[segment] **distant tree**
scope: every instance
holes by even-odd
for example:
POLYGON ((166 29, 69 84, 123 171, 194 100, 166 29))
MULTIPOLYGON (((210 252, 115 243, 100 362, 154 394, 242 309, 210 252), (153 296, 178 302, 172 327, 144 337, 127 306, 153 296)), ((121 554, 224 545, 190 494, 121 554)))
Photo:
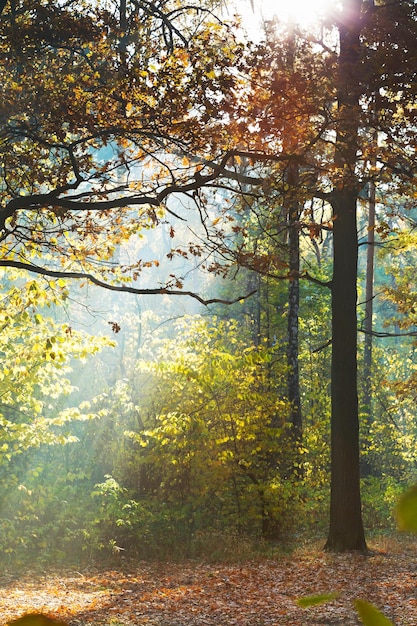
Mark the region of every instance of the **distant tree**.
POLYGON ((276 379, 285 377, 282 365, 265 343, 257 347, 249 342, 234 319, 227 322, 197 316, 178 320, 174 340, 158 340, 148 348, 150 361, 145 358, 138 363, 137 374, 152 376, 152 383, 138 400, 138 409, 143 417, 143 427, 130 433, 132 440, 140 444, 138 459, 143 468, 142 481, 133 475, 123 477, 123 484, 141 485, 139 496, 155 497, 189 521, 194 532, 211 526, 258 533, 266 538, 279 537, 286 529, 290 513, 291 489, 286 478, 286 470, 291 449, 287 426, 289 403, 270 386, 270 369, 274 370, 276 379))
POLYGON ((395 375, 395 370, 390 372, 391 376, 392 386, 400 400, 407 400, 413 405, 417 397, 417 378, 415 361, 416 359, 415 348, 417 340, 417 291, 415 277, 416 247, 417 242, 416 229, 416 217, 415 208, 410 211, 402 210, 395 220, 396 224, 388 233, 382 228, 384 245, 379 256, 389 264, 389 275, 382 290, 382 304, 388 305, 388 313, 385 321, 388 331, 384 328, 378 335, 391 343, 397 341, 403 336, 402 344, 392 352, 398 352, 403 376, 395 375), (390 334, 389 327, 394 327, 396 332, 390 334))
POLYGON ((76 407, 66 408, 60 406, 63 397, 70 396, 74 389, 70 379, 71 359, 83 360, 113 343, 105 337, 95 338, 75 330, 65 323, 57 323, 52 316, 52 309, 59 305, 66 293, 65 285, 51 281, 43 284, 39 279, 24 280, 21 272, 11 269, 6 280, 2 269, 0 282, 0 349, 2 356, 0 371, 0 466, 7 465, 10 460, 31 448, 47 444, 64 444, 68 439, 65 434, 66 424, 76 419, 87 419, 88 415, 76 407))
POLYGON ((14 269, 1 270, 0 275, 0 479, 1 483, 0 504, 0 547, 5 559, 17 566, 19 559, 33 557, 47 558, 52 554, 48 551, 56 541, 65 543, 63 529, 70 529, 72 512, 65 501, 65 495, 71 495, 76 476, 68 468, 69 448, 79 448, 78 434, 87 424, 96 423, 103 413, 93 402, 93 395, 84 395, 82 403, 74 383, 75 364, 86 363, 91 367, 91 358, 106 347, 113 346, 114 342, 103 336, 97 337, 78 331, 67 322, 57 322, 56 317, 57 310, 62 307, 68 295, 67 287, 62 280, 47 280, 36 277, 28 279, 25 274, 14 269), (56 527, 58 517, 62 526, 56 527))

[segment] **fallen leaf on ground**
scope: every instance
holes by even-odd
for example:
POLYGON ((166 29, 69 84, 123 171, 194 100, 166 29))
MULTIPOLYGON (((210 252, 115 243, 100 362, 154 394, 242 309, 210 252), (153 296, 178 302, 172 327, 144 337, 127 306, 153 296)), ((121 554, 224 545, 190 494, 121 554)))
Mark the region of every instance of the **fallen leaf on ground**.
POLYGON ((372 545, 374 552, 367 556, 355 553, 335 555, 320 551, 321 545, 301 547, 290 555, 229 564, 212 564, 188 561, 184 563, 134 563, 121 558, 117 568, 102 570, 89 567, 81 570, 51 571, 40 574, 30 572, 17 578, 7 572, 0 576, 0 624, 5 624, 27 613, 42 613, 52 619, 66 622, 70 626, 289 626, 358 625, 358 616, 354 602, 360 598, 370 603, 397 626, 417 626, 417 543, 401 537, 382 539, 372 545), (330 602, 302 608, 296 601, 307 596, 325 596, 333 594, 330 602))

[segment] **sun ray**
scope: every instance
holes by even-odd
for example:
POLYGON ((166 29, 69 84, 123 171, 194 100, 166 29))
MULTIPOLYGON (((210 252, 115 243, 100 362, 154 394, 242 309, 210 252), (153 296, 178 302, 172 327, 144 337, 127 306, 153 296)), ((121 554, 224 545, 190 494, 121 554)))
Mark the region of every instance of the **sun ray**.
MULTIPOLYGON (((307 29, 314 26, 320 19, 330 12, 335 3, 334 0, 254 0, 251 2, 247 1, 247 8, 245 12, 247 15, 248 9, 254 13, 262 16, 262 18, 268 20, 275 17, 284 22, 294 22, 303 28, 307 29)), ((239 4, 241 8, 245 0, 240 0, 239 4)))

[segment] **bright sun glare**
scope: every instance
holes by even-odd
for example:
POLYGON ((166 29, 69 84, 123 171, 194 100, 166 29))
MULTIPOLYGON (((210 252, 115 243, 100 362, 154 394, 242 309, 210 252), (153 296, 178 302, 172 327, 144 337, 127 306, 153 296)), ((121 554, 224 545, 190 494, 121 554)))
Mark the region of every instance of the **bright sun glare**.
MULTIPOLYGON (((334 0, 254 0, 253 5, 256 13, 260 14, 265 19, 271 19, 275 16, 283 21, 292 21, 298 23, 301 27, 306 28, 313 25, 319 18, 325 15, 332 5, 334 6, 334 0)), ((250 0, 240 0, 240 6, 246 1, 249 6, 250 0)))

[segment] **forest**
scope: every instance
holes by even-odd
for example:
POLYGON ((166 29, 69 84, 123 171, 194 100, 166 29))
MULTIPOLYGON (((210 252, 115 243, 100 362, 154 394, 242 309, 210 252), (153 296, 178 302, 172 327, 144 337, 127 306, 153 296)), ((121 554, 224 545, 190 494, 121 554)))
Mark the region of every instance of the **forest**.
POLYGON ((416 205, 417 7, 415 0, 355 0, 295 2, 293 13, 281 3, 176 0, 8 0, 0 3, 0 348, 0 492, 1 624, 31 612, 45 612, 15 626, 53 626, 58 623, 121 625, 268 624, 417 624, 417 602, 412 598, 417 522, 417 209, 416 205))

